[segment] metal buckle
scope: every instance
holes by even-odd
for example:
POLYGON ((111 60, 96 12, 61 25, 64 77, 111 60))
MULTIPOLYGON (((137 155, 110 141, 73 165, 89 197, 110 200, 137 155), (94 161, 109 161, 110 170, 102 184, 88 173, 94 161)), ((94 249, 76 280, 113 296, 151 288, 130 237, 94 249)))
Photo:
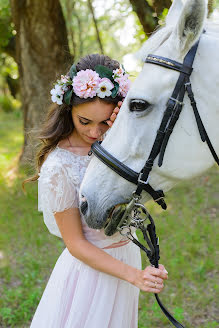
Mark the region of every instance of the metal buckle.
POLYGON ((143 173, 141 172, 139 175, 138 179, 138 183, 141 183, 146 185, 147 183, 148 185, 149 179, 149 175, 146 181, 142 180, 141 179, 143 173))
POLYGON ((176 103, 177 104, 183 106, 184 104, 184 103, 179 101, 179 100, 172 97, 168 98, 170 99, 176 103))
POLYGON ((162 196, 156 199, 153 200, 156 202, 160 200, 164 200, 164 196, 162 196))
POLYGON ((130 238, 130 236, 133 237, 132 235, 130 226, 122 226, 122 227, 118 229, 120 233, 122 236, 126 236, 128 239, 132 240, 134 240, 130 238))

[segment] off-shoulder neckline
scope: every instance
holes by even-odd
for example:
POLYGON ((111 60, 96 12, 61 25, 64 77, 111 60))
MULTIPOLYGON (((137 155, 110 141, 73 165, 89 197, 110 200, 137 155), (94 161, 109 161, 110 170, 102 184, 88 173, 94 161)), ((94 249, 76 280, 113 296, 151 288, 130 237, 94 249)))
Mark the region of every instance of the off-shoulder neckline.
POLYGON ((56 148, 57 149, 71 154, 76 157, 79 157, 88 159, 91 157, 87 154, 88 155, 82 155, 74 153, 71 151, 61 147, 57 145, 56 148))

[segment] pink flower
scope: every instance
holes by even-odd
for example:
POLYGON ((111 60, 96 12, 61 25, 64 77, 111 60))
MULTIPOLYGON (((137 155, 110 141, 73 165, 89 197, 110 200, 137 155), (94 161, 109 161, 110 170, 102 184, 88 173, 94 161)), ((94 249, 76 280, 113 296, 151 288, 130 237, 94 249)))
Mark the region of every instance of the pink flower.
POLYGON ((70 77, 67 75, 61 75, 61 79, 60 82, 64 84, 68 82, 69 82, 70 77))
POLYGON ((129 90, 131 83, 131 82, 128 77, 130 75, 126 74, 122 76, 121 77, 116 79, 116 80, 119 84, 119 93, 120 93, 122 97, 126 97, 127 94, 129 90))
POLYGON ((124 72, 123 68, 121 67, 115 70, 113 70, 113 74, 114 72, 113 76, 114 80, 118 82, 117 79, 123 76, 124 72))
POLYGON ((74 93, 81 98, 88 98, 88 97, 92 98, 97 95, 96 94, 100 80, 99 74, 89 69, 85 69, 87 70, 82 70, 78 72, 76 76, 74 77, 72 85, 73 87, 74 93))

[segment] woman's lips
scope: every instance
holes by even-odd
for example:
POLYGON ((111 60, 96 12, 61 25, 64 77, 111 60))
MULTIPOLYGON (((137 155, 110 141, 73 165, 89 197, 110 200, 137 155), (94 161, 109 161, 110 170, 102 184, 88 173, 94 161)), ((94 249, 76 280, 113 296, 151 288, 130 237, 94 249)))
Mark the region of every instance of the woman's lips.
POLYGON ((94 138, 87 136, 86 137, 92 140, 97 140, 97 138, 94 138))

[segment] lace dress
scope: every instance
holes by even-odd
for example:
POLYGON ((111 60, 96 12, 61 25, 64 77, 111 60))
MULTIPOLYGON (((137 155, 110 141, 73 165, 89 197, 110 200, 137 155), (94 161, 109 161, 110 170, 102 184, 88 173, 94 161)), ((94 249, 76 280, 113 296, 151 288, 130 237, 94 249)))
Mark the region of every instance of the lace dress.
MULTIPOLYGON (((66 247, 56 262, 56 263, 35 313, 30 328, 137 328, 138 314, 138 303, 139 289, 125 281, 98 271, 94 269, 72 256, 66 247)), ((78 207, 78 192, 86 169, 90 159, 89 155, 84 156, 78 155, 57 146, 48 156, 41 168, 38 180, 38 210, 43 212, 44 221, 50 233, 62 238, 54 217, 53 213, 62 211, 69 208, 78 207)), ((111 237, 105 236, 103 230, 96 230, 89 228, 82 217, 82 225, 84 234, 87 240, 112 256, 132 266, 140 269, 141 265, 140 252, 138 248, 118 233, 111 237)))

